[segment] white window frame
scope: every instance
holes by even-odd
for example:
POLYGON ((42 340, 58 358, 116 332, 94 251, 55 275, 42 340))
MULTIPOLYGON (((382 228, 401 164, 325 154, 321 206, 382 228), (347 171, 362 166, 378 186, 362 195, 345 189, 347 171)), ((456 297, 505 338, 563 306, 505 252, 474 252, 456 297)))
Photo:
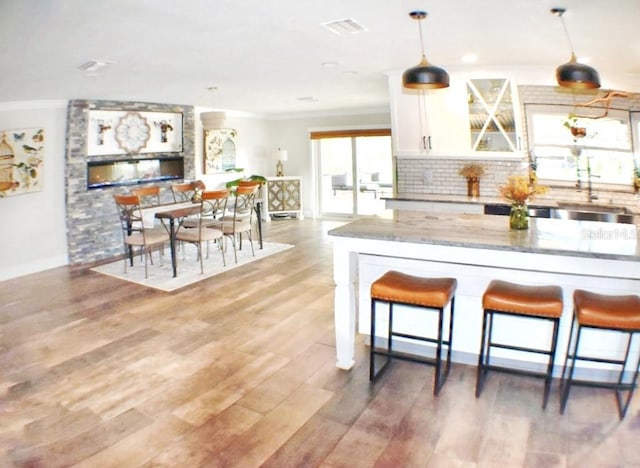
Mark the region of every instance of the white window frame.
MULTIPOLYGON (((638 149, 638 144, 633 144, 632 135, 632 123, 629 111, 617 109, 591 108, 587 109, 564 105, 525 104, 528 140, 529 157, 540 178, 544 180, 563 183, 580 181, 584 182, 591 178, 600 185, 627 185, 632 183, 634 161, 639 159, 634 154, 634 147, 638 149), (580 115, 599 116, 607 112, 606 116, 598 119, 580 118, 579 123, 587 128, 587 137, 579 139, 574 138, 568 128, 563 127, 563 122, 571 112, 580 115), (558 116, 558 132, 542 136, 536 135, 535 128, 536 115, 558 116), (616 120, 624 125, 618 131, 617 137, 609 142, 599 137, 594 127, 610 124, 615 127, 616 120)), ((640 122, 639 115, 636 122, 640 122)))

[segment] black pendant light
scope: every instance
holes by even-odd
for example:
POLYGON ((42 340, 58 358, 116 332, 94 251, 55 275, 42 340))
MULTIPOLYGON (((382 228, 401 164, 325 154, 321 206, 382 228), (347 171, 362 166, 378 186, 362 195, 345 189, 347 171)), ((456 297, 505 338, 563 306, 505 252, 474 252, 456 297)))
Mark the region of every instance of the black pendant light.
POLYGON ((416 89, 432 89, 445 88, 449 86, 449 75, 444 69, 430 64, 426 58, 424 50, 424 43, 422 33, 421 22, 428 14, 424 11, 413 11, 408 14, 412 19, 417 20, 419 29, 422 53, 422 57, 419 64, 406 70, 402 75, 403 85, 405 88, 416 89))
POLYGON ((556 70, 556 78, 559 85, 563 87, 578 89, 590 89, 601 88, 600 80, 598 72, 593 68, 587 65, 577 62, 572 43, 563 18, 566 9, 562 8, 553 8, 550 12, 560 18, 571 50, 571 56, 569 62, 559 66, 556 70))

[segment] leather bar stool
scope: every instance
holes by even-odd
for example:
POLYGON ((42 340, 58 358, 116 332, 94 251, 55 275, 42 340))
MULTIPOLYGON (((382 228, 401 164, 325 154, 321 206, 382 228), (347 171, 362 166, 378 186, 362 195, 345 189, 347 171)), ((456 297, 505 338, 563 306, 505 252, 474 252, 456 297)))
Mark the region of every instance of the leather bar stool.
MULTIPOLYGON (((640 367, 640 354, 634 367, 629 370, 632 377, 625 382, 624 376, 632 349, 632 342, 635 333, 640 333, 640 297, 635 295, 604 295, 577 289, 573 293, 574 310, 568 347, 561 382, 561 405, 560 412, 564 413, 570 391, 571 385, 578 385, 614 389, 620 418, 624 418, 635 389, 640 367), (578 355, 581 336, 585 329, 616 331, 628 337, 624 359, 611 359, 591 357, 578 355), (618 365, 620 370, 617 382, 574 380, 573 376, 575 367, 575 362, 579 360, 618 365), (577 331, 572 349, 571 345, 576 324, 577 331), (625 390, 627 394, 626 402, 622 402, 622 394, 625 390), (564 376, 568 370, 568 377, 564 376), (571 365, 567 366, 570 359, 571 365)), ((640 342, 635 347, 636 352, 640 347, 640 342)))
POLYGON ((480 396, 488 370, 545 378, 545 384, 542 408, 546 408, 551 386, 553 369, 557 345, 559 323, 563 308, 562 288, 555 286, 534 286, 522 285, 499 280, 493 280, 486 289, 483 296, 483 319, 480 354, 478 361, 476 387, 476 397, 480 396), (524 317, 528 319, 548 321, 552 326, 552 337, 548 348, 537 348, 523 347, 516 344, 497 343, 492 340, 493 326, 495 315, 524 317), (547 355, 549 360, 545 372, 535 371, 491 364, 490 353, 492 348, 498 348, 512 350, 525 353, 533 353, 547 355))
POLYGON ((389 271, 371 284, 371 332, 370 361, 370 379, 373 383, 393 358, 411 361, 435 366, 434 389, 434 395, 438 394, 448 375, 451 361, 452 341, 454 314, 455 291, 457 286, 457 280, 452 278, 427 278, 414 276, 395 271, 389 271), (438 323, 437 338, 420 336, 394 331, 393 326, 393 305, 401 305, 430 310, 438 312, 438 323), (436 344, 436 352, 434 358, 399 352, 393 349, 393 337, 399 337, 436 344), (376 303, 387 303, 389 316, 387 346, 386 350, 375 346, 376 303), (445 337, 444 310, 450 302, 450 309, 447 340, 445 337), (375 370, 375 355, 387 356, 386 360, 379 370, 375 370), (447 346, 446 368, 443 374, 442 363, 442 347, 447 346))

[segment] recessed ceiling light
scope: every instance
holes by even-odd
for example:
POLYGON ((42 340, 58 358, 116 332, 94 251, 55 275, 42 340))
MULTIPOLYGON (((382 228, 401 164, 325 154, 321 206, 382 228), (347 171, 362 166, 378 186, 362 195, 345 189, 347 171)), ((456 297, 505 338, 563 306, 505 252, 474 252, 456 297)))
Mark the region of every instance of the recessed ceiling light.
POLYGON ((474 53, 467 53, 461 57, 461 61, 464 63, 476 63, 478 58, 476 54, 474 53))
POLYGON ((335 68, 339 65, 335 62, 324 62, 320 65, 325 68, 335 68))
POLYGON ((366 28, 354 20, 350 19, 341 19, 328 22, 322 23, 321 25, 336 34, 341 35, 355 34, 360 33, 366 31, 366 28))
POLYGON ((303 97, 298 97, 297 99, 298 101, 307 102, 318 102, 318 99, 312 96, 307 96, 303 97))

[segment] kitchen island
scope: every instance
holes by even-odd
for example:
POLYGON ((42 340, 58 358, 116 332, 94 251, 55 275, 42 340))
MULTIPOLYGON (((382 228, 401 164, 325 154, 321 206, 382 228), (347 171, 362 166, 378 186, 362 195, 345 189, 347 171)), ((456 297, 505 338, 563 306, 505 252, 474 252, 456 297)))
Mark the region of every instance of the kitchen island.
MULTIPOLYGON (((453 360, 474 365, 479 351, 482 316, 481 297, 491 279, 499 279, 527 284, 556 284, 563 288, 564 308, 560 326, 556 372, 564 361, 572 311, 572 295, 576 287, 606 294, 640 294, 640 245, 636 225, 553 219, 531 219, 529 230, 513 231, 508 228, 508 217, 476 214, 446 214, 395 210, 388 219, 376 218, 361 219, 330 231, 334 249, 335 321, 337 368, 350 369, 354 364, 355 332, 369 334, 370 302, 369 292, 371 283, 390 268, 417 275, 457 277, 458 281, 453 341, 453 360)), ((522 346, 538 346, 539 334, 530 332, 537 325, 515 319, 496 322, 495 337, 506 336, 519 340, 522 346)), ((622 342, 615 336, 602 332, 593 335, 583 342, 590 353, 597 355, 622 350, 622 342)), ((428 334, 433 328, 426 314, 404 313, 399 306, 397 326, 428 334)), ((496 359, 517 360, 526 367, 538 368, 542 363, 508 350, 495 354, 496 359)), ((607 371, 607 366, 599 364, 584 371, 607 371)), ((406 349, 416 353, 415 345, 406 342, 406 349)), ((378 330, 386 330, 383 322, 378 330)))

